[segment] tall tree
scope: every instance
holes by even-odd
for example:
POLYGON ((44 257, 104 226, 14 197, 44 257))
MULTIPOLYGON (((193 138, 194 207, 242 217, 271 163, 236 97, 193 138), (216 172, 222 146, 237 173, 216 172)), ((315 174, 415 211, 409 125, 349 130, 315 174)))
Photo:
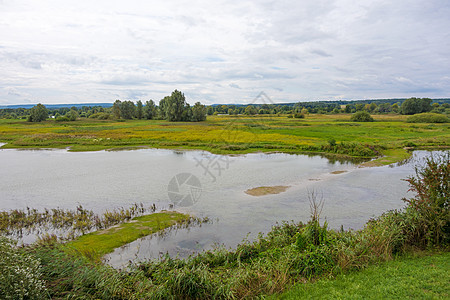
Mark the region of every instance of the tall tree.
POLYGON ((138 100, 136 106, 136 115, 137 119, 142 119, 144 115, 143 110, 143 105, 141 101, 142 100, 138 100))
POLYGON ((48 112, 47 108, 43 105, 39 103, 37 105, 30 109, 30 114, 28 118, 28 121, 33 122, 40 122, 47 119, 48 117, 48 112))
POLYGON ((148 100, 150 101, 146 101, 146 104, 144 110, 144 117, 147 119, 152 119, 156 118, 156 106, 153 100, 148 100))
POLYGON ((135 117, 136 113, 136 108, 135 104, 131 101, 124 101, 121 103, 120 110, 120 114, 121 118, 126 119, 131 119, 135 117))
POLYGON ((169 99, 166 112, 166 116, 168 121, 181 121, 183 116, 183 112, 185 108, 186 103, 184 94, 177 90, 174 90, 171 95, 169 99))
MULTIPOLYGON (((199 102, 196 102, 192 109, 192 120, 195 121, 205 121, 206 119, 206 107, 199 102)), ((232 108, 228 109, 231 110, 231 109, 232 108)))
POLYGON ((120 119, 121 113, 121 102, 120 100, 116 100, 113 105, 112 109, 112 113, 113 113, 115 119, 120 119))

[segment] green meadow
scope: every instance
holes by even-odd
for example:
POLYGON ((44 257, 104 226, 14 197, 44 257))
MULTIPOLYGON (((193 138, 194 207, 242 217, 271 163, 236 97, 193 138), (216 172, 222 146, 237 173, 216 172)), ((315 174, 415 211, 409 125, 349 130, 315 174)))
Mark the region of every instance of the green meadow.
POLYGON ((389 156, 381 163, 386 164, 401 160, 409 156, 403 148, 441 148, 450 146, 450 125, 446 123, 433 124, 423 123, 406 123, 407 116, 397 115, 374 115, 375 122, 350 122, 350 114, 329 115, 311 114, 302 119, 290 118, 286 115, 243 116, 209 116, 205 122, 172 122, 157 120, 104 120, 82 119, 71 122, 57 122, 50 120, 38 123, 31 123, 21 120, 0 120, 0 141, 6 143, 2 148, 68 148, 72 151, 93 151, 109 149, 124 149, 140 147, 149 147, 173 149, 199 149, 218 154, 232 154, 256 152, 270 152, 274 151, 290 153, 325 153, 339 156, 366 157, 389 156))
POLYGON ((448 299, 450 295, 450 252, 436 253, 428 253, 418 253, 375 265, 369 267, 363 271, 341 274, 331 279, 325 279, 296 285, 296 286, 286 293, 272 298, 277 299, 448 299))

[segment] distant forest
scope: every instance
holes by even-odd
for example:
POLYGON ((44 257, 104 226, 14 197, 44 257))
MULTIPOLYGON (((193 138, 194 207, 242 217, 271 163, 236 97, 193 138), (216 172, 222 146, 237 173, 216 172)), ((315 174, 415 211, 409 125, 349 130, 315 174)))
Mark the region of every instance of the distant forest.
POLYGON ((450 98, 439 99, 419 98, 396 99, 358 100, 347 101, 343 100, 337 101, 316 101, 275 104, 271 103, 263 104, 217 104, 206 106, 198 102, 191 106, 186 102, 183 92, 175 90, 172 94, 161 99, 157 105, 153 100, 149 100, 144 103, 140 100, 136 102, 116 100, 113 104, 102 103, 82 104, 43 105, 11 106, 0 109, 0 119, 27 119, 31 121, 40 121, 50 118, 60 121, 73 121, 79 118, 106 119, 155 119, 173 121, 202 121, 206 119, 206 115, 256 115, 285 114, 297 117, 302 117, 307 113, 328 114, 353 113, 360 111, 365 111, 371 114, 383 114, 392 113, 409 115, 424 112, 431 112, 450 115, 450 98))

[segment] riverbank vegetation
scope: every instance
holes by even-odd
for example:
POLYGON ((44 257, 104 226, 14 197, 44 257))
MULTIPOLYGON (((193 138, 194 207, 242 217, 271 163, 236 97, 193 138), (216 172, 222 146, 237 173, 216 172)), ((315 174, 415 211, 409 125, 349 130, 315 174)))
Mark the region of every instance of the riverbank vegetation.
MULTIPOLYGON (((437 250, 447 252, 450 240, 450 216, 448 208, 450 197, 450 153, 428 158, 424 166, 417 168, 416 175, 407 179, 416 196, 405 200, 405 209, 389 211, 369 221, 361 231, 330 230, 320 219, 321 207, 325 204, 313 192, 310 196, 311 218, 307 223, 285 222, 277 225, 266 235, 261 235, 254 241, 243 242, 234 249, 229 249, 219 246, 213 250, 203 252, 186 260, 165 256, 158 260, 135 262, 127 269, 118 270, 64 250, 65 246, 48 239, 27 247, 15 248, 5 238, 0 240, 7 253, 17 253, 16 259, 7 266, 0 265, 7 270, 10 264, 21 270, 26 270, 28 263, 32 265, 39 277, 29 276, 30 284, 25 286, 29 295, 45 295, 49 298, 118 299, 237 299, 252 298, 281 293, 297 284, 319 279, 340 276, 406 255, 425 250, 437 250)), ((447 297, 448 290, 432 290, 439 297, 447 297)), ((0 294, 8 296, 10 289, 4 288, 0 294)), ((2 287, 14 285, 8 278, 2 287)), ((448 278, 439 279, 448 282, 448 278)), ((414 272, 421 272, 416 268, 414 272)))

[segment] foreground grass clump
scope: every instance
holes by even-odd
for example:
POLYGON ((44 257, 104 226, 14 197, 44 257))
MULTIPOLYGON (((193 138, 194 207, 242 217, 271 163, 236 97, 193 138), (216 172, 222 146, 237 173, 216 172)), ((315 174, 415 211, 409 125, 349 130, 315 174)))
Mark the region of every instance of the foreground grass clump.
POLYGON ((175 225, 180 226, 187 226, 192 223, 201 221, 184 214, 165 211, 167 212, 155 213, 134 218, 129 222, 120 224, 103 230, 90 233, 82 236, 73 241, 66 244, 69 249, 73 249, 89 259, 98 261, 106 254, 111 252, 115 249, 145 236, 155 233, 175 225))
POLYGON ((450 275, 448 271, 450 268, 450 252, 441 253, 419 254, 421 256, 405 256, 392 261, 369 267, 363 271, 337 275, 336 278, 320 280, 313 283, 300 284, 296 286, 288 292, 276 298, 279 299, 393 299, 423 298, 426 299, 447 299, 450 295, 450 275))
POLYGON ((4 237, 0 236, 0 299, 42 299, 47 298, 47 292, 45 287, 45 283, 41 278, 42 274, 40 261, 30 254, 24 251, 24 249, 16 248, 14 243, 10 240, 4 237))

